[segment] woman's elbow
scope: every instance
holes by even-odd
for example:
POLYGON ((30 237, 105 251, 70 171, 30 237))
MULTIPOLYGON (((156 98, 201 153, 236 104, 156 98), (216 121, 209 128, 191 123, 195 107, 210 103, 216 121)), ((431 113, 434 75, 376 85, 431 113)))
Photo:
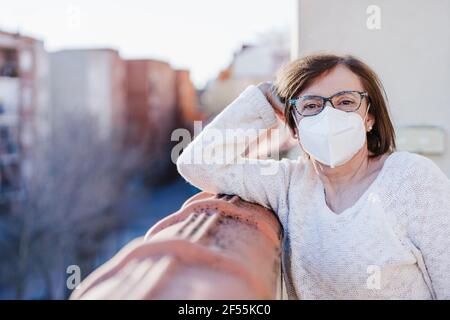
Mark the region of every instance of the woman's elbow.
POLYGON ((176 162, 177 169, 179 174, 188 182, 199 189, 209 192, 213 193, 217 193, 221 190, 218 186, 217 175, 218 174, 215 170, 216 167, 212 168, 211 166, 197 163, 195 163, 189 159, 190 157, 185 154, 181 154, 176 162))
POLYGON ((187 152, 182 152, 177 159, 176 164, 177 170, 179 174, 187 180, 191 180, 189 179, 193 174, 193 166, 191 161, 189 161, 189 156, 185 153, 187 152))
POLYGON ((186 180, 191 183, 196 182, 199 176, 203 176, 204 171, 206 171, 205 166, 200 163, 195 163, 192 158, 192 153, 185 149, 180 155, 177 160, 176 163, 178 173, 186 180))

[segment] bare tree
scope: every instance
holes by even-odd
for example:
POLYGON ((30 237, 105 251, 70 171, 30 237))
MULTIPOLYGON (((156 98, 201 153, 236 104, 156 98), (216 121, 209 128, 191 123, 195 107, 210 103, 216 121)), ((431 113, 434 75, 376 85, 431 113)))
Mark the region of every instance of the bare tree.
POLYGON ((37 137, 33 149, 24 151, 22 166, 22 195, 20 200, 14 203, 9 214, 0 220, 0 233, 5 230, 0 240, 0 260, 5 261, 0 270, 0 282, 15 286, 16 298, 25 298, 27 287, 39 283, 46 289, 42 296, 51 299, 59 299, 66 298, 68 294, 65 283, 67 265, 77 264, 85 274, 94 268, 94 260, 102 246, 102 239, 119 225, 124 217, 115 208, 116 204, 123 197, 128 181, 142 166, 142 148, 138 146, 128 147, 123 145, 123 135, 121 130, 114 130, 107 137, 99 135, 96 119, 84 114, 60 112, 51 120, 52 128, 49 134, 44 137, 37 137))

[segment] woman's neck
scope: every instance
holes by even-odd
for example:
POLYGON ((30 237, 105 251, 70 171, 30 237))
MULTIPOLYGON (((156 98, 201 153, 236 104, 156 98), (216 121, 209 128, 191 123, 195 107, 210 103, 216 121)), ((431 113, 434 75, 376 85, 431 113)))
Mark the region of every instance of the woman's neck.
POLYGON ((363 148, 362 147, 354 157, 344 164, 333 168, 322 164, 314 160, 312 160, 315 169, 325 188, 325 192, 328 194, 334 194, 345 191, 349 186, 357 184, 365 178, 372 171, 370 167, 372 163, 369 159, 369 154, 366 144, 363 148))

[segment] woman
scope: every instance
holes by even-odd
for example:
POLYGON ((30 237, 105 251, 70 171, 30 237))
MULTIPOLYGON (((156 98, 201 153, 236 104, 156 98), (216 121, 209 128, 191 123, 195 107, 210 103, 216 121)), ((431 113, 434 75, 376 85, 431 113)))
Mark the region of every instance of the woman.
POLYGON ((241 95, 219 114, 183 152, 177 162, 179 172, 189 182, 202 190, 214 193, 235 194, 246 200, 271 208, 279 217, 285 233, 283 267, 289 298, 314 299, 450 299, 450 181, 431 160, 413 153, 395 151, 394 131, 388 112, 383 89, 378 77, 366 64, 354 57, 329 54, 313 54, 292 62, 279 73, 274 86, 276 95, 268 83, 248 87, 241 95), (206 139, 209 133, 225 133, 227 129, 274 129, 277 125, 277 116, 283 115, 307 156, 296 159, 241 161, 245 154, 240 154, 224 162, 214 161, 213 152, 229 154, 236 148, 242 150, 246 138, 240 137, 233 143, 228 139, 206 139), (269 174, 261 169, 277 165, 277 170, 269 174), (203 161, 194 161, 200 155, 203 161))

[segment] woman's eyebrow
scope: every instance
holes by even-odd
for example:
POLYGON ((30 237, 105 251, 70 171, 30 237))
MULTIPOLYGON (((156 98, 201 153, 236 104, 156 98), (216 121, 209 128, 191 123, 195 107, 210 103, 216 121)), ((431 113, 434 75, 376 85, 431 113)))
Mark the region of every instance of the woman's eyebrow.
POLYGON ((321 98, 325 96, 310 94, 306 94, 304 95, 299 95, 298 98, 305 97, 316 97, 321 98))
POLYGON ((363 89, 346 89, 344 90, 336 91, 336 92, 330 95, 324 96, 326 95, 312 94, 303 94, 298 96, 298 98, 303 97, 331 97, 338 94, 343 93, 354 91, 356 91, 361 92, 365 90, 363 89))
POLYGON ((316 94, 307 94, 299 95, 298 98, 306 97, 311 98, 316 98, 314 97, 320 98, 324 98, 331 97, 335 95, 349 91, 351 90, 343 90, 345 91, 340 91, 336 92, 333 94, 329 96, 320 95, 316 94))

